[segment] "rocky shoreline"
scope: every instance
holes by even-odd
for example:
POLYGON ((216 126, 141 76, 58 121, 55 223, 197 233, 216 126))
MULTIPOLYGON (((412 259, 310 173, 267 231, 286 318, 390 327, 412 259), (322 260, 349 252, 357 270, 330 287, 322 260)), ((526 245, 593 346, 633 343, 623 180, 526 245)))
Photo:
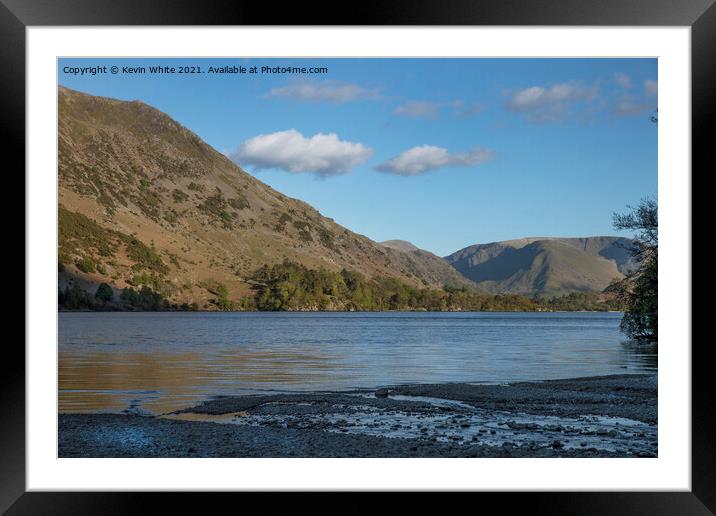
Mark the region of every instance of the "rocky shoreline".
POLYGON ((658 452, 657 411, 657 375, 615 375, 610 376, 493 385, 458 383, 453 384, 385 386, 373 391, 290 393, 213 398, 190 408, 164 415, 112 414, 59 414, 59 457, 656 457, 658 452))

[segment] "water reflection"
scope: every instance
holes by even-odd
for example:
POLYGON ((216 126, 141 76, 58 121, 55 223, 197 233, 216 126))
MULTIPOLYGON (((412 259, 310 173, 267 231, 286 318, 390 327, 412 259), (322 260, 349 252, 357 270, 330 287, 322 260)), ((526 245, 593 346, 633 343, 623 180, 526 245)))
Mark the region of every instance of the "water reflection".
POLYGON ((635 369, 641 371, 650 371, 654 372, 658 370, 658 347, 656 343, 643 343, 631 340, 621 342, 624 351, 626 367, 628 369, 635 369))
POLYGON ((60 412, 115 411, 136 407, 152 413, 164 413, 190 405, 210 395, 233 392, 232 387, 253 387, 283 385, 286 389, 320 378, 322 370, 330 369, 330 356, 304 353, 298 350, 293 352, 260 352, 234 347, 230 349, 207 349, 208 353, 159 351, 155 352, 134 352, 127 350, 67 350, 59 354, 60 412))
POLYGON ((267 390, 336 390, 392 384, 462 381, 515 381, 652 371, 657 369, 656 351, 625 344, 618 330, 620 314, 533 314, 466 313, 282 314, 62 313, 59 319, 59 411, 64 412, 131 411, 161 414, 185 407, 213 395, 226 395, 267 390))

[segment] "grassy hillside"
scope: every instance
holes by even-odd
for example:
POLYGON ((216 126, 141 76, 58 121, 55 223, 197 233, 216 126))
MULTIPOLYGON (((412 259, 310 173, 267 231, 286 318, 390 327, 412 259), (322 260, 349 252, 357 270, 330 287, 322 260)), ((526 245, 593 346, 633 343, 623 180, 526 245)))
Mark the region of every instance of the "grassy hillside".
POLYGON ((421 249, 409 242, 404 240, 390 240, 379 243, 384 247, 404 253, 403 259, 407 261, 410 265, 412 270, 421 277, 431 278, 431 283, 440 286, 463 286, 473 289, 475 285, 447 263, 444 259, 428 251, 421 249))
POLYGON ((86 286, 107 283, 115 289, 151 287, 175 303, 194 303, 201 308, 216 309, 217 289, 231 302, 254 294, 252 278, 258 268, 289 260, 312 269, 339 271, 345 268, 369 277, 390 277, 417 288, 473 285, 442 260, 428 253, 410 254, 378 244, 335 223, 304 202, 282 195, 247 173, 186 128, 158 110, 138 101, 129 102, 93 96, 60 87, 58 92, 59 120, 59 146, 60 287, 76 281, 86 286))
POLYGON ((623 277, 623 272, 631 266, 626 248, 630 240, 611 237, 590 237, 586 238, 530 238, 470 246, 451 255, 446 258, 459 272, 476 283, 480 289, 487 292, 532 295, 547 297, 563 295, 572 292, 601 291, 615 279, 623 277))

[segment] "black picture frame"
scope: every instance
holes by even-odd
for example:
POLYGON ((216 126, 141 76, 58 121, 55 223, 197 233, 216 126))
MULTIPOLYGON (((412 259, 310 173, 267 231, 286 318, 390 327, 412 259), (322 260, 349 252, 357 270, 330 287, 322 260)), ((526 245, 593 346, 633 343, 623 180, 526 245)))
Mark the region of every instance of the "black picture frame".
MULTIPOLYGON (((278 9, 267 3, 220 0, 198 2, 187 0, 0 0, 0 92, 0 140, 6 144, 5 158, 14 157, 15 170, 25 170, 25 29, 32 26, 190 25, 343 25, 348 21, 353 25, 465 25, 638 26, 691 26, 692 58, 692 170, 700 169, 704 175, 712 153, 708 136, 716 123, 716 9, 713 0, 534 0, 527 2, 516 0, 397 0, 384 4, 365 2, 354 5, 349 17, 343 16, 348 6, 340 2, 284 3, 278 9)), ((692 492, 588 493, 487 493, 480 495, 504 504, 524 504, 533 513, 567 514, 713 514, 716 510, 716 444, 714 428, 714 398, 707 357, 708 341, 701 341, 692 347, 692 492)), ((188 508, 186 496, 127 493, 51 493, 25 492, 25 387, 24 350, 12 339, 8 339, 4 347, 0 385, 5 417, 0 429, 0 509, 8 514, 118 514, 144 508, 147 502, 161 496, 162 509, 169 512, 173 507, 188 508)), ((363 501, 351 503, 353 510, 360 510, 363 501)))

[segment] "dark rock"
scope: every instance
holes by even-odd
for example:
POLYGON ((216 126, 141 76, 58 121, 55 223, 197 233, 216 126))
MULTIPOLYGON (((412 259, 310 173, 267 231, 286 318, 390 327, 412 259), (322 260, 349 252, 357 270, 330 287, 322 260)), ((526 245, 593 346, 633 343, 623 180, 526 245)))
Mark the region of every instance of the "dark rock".
POLYGON ((375 391, 375 396, 377 397, 384 398, 388 397, 390 391, 386 388, 381 388, 375 391))

